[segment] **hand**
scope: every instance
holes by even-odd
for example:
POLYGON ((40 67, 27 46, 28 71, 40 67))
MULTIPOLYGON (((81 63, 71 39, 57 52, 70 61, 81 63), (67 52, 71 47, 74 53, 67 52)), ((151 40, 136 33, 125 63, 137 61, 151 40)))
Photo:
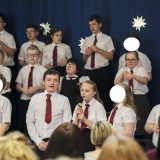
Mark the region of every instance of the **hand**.
POLYGON ((98 52, 98 48, 99 49, 96 45, 92 45, 91 48, 92 52, 98 52))
POLYGON ((82 83, 77 83, 76 85, 79 87, 81 87, 82 83))
POLYGON ((37 86, 32 86, 28 88, 28 93, 31 94, 35 93, 37 90, 37 86))
POLYGON ((82 113, 83 113, 83 109, 79 107, 76 109, 76 114, 77 116, 82 113))
POLYGON ((126 75, 127 77, 128 71, 123 71, 122 74, 125 79, 126 75))
POLYGON ((159 133, 159 128, 157 124, 154 124, 152 129, 154 133, 159 133))
POLYGON ((49 64, 46 64, 44 67, 48 69, 53 68, 53 66, 49 64))
POLYGON ((58 62, 58 66, 61 66, 62 67, 66 65, 67 61, 68 60, 60 60, 62 61, 58 62))
POLYGON ((20 60, 19 63, 21 67, 25 66, 26 64, 24 60, 20 60))
POLYGON ((38 144, 38 147, 40 151, 45 151, 47 147, 48 143, 47 143, 43 141, 42 142, 38 144))
POLYGON ((29 93, 29 89, 27 88, 23 88, 23 92, 26 96, 31 97, 33 95, 29 93))
POLYGON ((85 49, 85 55, 88 56, 92 53, 92 51, 91 47, 89 47, 85 49))
POLYGON ((127 80, 132 80, 133 78, 133 74, 129 73, 125 76, 126 81, 127 80))

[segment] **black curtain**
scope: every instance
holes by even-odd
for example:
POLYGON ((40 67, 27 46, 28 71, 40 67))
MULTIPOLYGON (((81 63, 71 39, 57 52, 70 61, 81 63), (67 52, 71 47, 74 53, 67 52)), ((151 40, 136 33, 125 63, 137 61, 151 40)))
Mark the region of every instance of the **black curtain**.
MULTIPOLYGON (((62 28, 63 32, 63 42, 71 46, 73 56, 81 59, 80 49, 78 45, 81 37, 84 38, 91 34, 88 25, 88 17, 92 14, 99 14, 102 18, 102 31, 112 37, 115 47, 115 57, 111 64, 113 75, 117 73, 118 60, 121 55, 126 52, 123 46, 123 42, 127 35, 132 32, 138 33, 141 37, 142 41, 139 50, 147 55, 150 59, 152 63, 153 71, 152 69, 153 77, 152 82, 149 82, 149 99, 151 103, 151 107, 159 103, 160 93, 160 72, 159 74, 160 64, 159 60, 160 56, 159 52, 160 20, 160 0, 92 0, 11 0, 0 0, 0 12, 6 15, 7 20, 7 24, 6 28, 10 33, 14 35, 16 40, 17 46, 17 51, 15 56, 16 62, 20 47, 23 43, 27 41, 25 33, 25 29, 27 25, 32 24, 37 24, 40 28, 40 23, 44 22, 44 23, 48 22, 51 28, 55 26, 62 28), (141 28, 141 31, 136 31, 132 26, 133 18, 136 18, 137 16, 141 17, 142 15, 147 24, 145 28, 141 28)), ((40 34, 39 39, 45 42, 46 41, 46 37, 40 34)))

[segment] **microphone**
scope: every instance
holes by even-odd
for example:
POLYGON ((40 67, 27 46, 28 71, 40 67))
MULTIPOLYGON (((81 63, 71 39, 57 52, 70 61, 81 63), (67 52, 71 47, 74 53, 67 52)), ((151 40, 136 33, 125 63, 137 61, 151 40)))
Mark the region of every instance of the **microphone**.
POLYGON ((78 96, 77 99, 78 107, 82 108, 82 106, 83 98, 80 96, 78 96))

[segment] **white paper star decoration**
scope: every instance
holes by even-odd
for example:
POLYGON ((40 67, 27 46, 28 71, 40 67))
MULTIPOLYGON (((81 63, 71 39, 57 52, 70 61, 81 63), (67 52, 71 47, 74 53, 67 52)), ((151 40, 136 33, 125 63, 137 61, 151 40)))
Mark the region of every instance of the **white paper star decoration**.
POLYGON ((148 23, 143 22, 146 20, 141 18, 144 18, 142 16, 140 17, 137 16, 137 18, 133 18, 134 20, 135 21, 131 23, 133 23, 133 26, 131 26, 137 28, 135 29, 140 31, 141 27, 146 27, 144 26, 148 23))
POLYGON ((51 28, 49 26, 51 25, 47 22, 46 24, 42 23, 39 25, 44 29, 43 34, 44 35, 48 36, 47 35, 47 33, 50 33, 51 28))
POLYGON ((80 45, 79 43, 78 47, 79 45, 81 49, 84 42, 87 37, 84 39, 82 38, 78 41, 80 41, 80 45))

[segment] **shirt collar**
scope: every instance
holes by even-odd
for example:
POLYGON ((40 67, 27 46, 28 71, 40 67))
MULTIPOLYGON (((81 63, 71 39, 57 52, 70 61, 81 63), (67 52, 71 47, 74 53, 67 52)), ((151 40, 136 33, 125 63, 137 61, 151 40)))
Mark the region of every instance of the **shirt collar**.
MULTIPOLYGON (((70 80, 70 76, 68 74, 64 77, 66 77, 66 80, 70 80)), ((72 81, 73 80, 74 80, 79 76, 77 75, 73 75, 72 81)))
POLYGON ((30 64, 29 63, 29 67, 32 67, 36 68, 40 65, 37 63, 33 66, 30 64))
POLYGON ((118 109, 119 109, 123 107, 123 103, 118 103, 120 104, 117 104, 118 109))
MULTIPOLYGON (((91 104, 92 106, 95 101, 95 98, 93 96, 92 100, 88 103, 91 107, 91 104)), ((83 102, 84 106, 86 104, 88 104, 84 101, 83 102)))
POLYGON ((48 93, 45 89, 44 93, 45 97, 47 94, 51 94, 53 98, 54 97, 55 97, 57 93, 58 92, 48 93))
POLYGON ((102 32, 97 33, 99 34, 92 34, 93 38, 94 37, 97 35, 97 37, 100 37, 102 34, 102 32))
POLYGON ((33 43, 29 41, 30 45, 33 45, 31 44, 35 45, 36 44, 38 40, 35 40, 33 43))
POLYGON ((60 44, 62 43, 56 44, 52 42, 53 47, 58 46, 62 45, 60 44))

